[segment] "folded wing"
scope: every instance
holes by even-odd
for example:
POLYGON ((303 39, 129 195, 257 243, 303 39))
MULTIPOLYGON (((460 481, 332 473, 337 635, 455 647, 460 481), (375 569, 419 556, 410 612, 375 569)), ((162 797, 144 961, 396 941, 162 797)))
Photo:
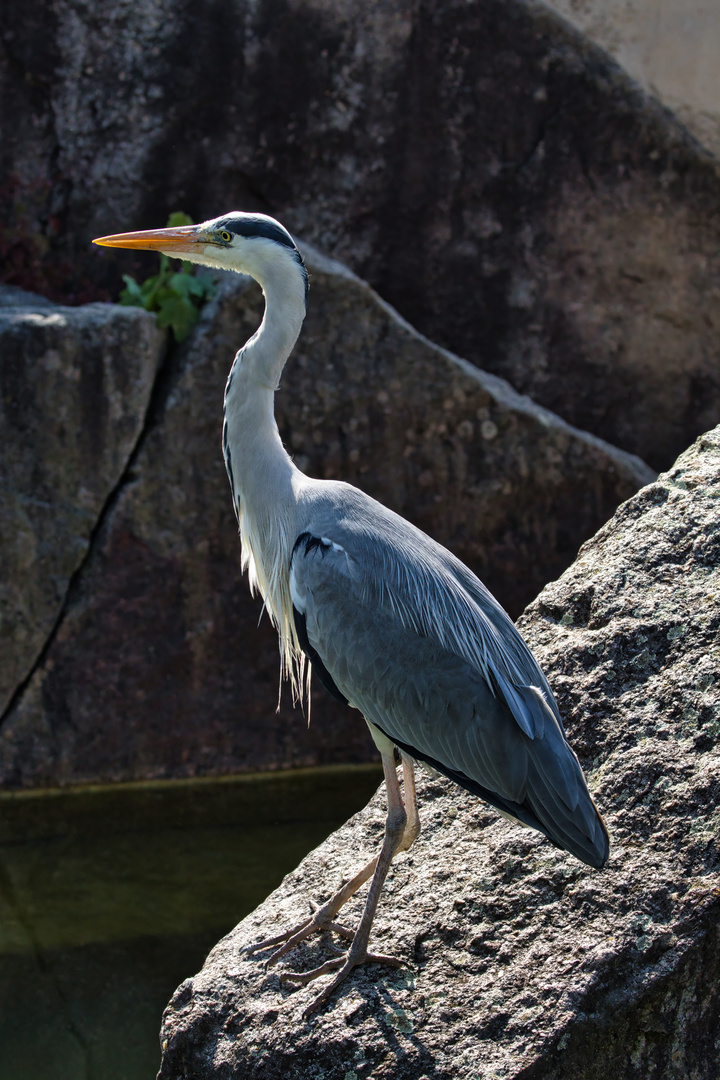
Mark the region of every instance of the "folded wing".
POLYGON ((299 639, 322 682, 335 696, 350 703, 406 753, 429 764, 513 818, 544 833, 554 843, 592 866, 601 867, 608 857, 608 834, 591 798, 577 758, 567 742, 554 698, 532 654, 503 610, 474 575, 438 545, 398 517, 388 528, 359 526, 357 520, 333 522, 333 528, 309 529, 298 538, 292 557, 291 586, 299 639))

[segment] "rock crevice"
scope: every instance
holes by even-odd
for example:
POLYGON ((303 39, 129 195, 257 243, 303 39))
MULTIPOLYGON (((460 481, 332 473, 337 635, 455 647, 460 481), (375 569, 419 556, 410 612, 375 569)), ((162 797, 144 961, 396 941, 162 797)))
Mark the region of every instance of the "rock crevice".
POLYGON ((67 610, 72 585, 87 562, 98 527, 120 485, 143 432, 148 405, 164 351, 165 335, 157 329, 154 318, 139 310, 96 304, 81 308, 64 307, 8 286, 0 288, 1 410, 3 465, 0 492, 0 533, 4 564, 0 595, 0 712, 6 717, 46 655, 67 610))

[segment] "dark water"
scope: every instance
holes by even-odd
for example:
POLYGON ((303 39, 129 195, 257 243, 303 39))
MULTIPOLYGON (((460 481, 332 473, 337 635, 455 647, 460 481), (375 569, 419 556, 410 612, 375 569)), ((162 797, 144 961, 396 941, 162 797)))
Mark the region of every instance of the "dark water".
POLYGON ((210 947, 268 894, 301 858, 366 802, 381 780, 380 768, 360 766, 228 779, 162 783, 0 796, 0 1080, 153 1080, 159 1064, 158 1034, 162 1010, 177 984, 199 969, 210 947))

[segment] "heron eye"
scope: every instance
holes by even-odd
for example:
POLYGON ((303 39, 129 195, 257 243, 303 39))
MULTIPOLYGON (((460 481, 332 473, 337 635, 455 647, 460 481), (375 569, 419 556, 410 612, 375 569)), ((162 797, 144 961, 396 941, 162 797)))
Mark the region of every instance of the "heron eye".
POLYGON ((229 232, 224 230, 220 232, 220 234, 222 240, 227 243, 230 243, 232 239, 232 234, 229 232))

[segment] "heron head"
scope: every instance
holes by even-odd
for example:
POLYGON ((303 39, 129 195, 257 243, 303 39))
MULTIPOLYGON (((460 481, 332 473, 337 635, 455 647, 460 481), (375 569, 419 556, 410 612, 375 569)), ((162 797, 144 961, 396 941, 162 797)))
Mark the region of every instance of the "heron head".
POLYGON ((302 258, 289 232, 273 218, 263 214, 253 214, 234 211, 220 217, 195 225, 125 233, 96 238, 93 242, 97 245, 123 248, 157 250, 169 256, 216 268, 248 274, 263 284, 269 275, 276 274, 289 264, 307 277, 302 258))

